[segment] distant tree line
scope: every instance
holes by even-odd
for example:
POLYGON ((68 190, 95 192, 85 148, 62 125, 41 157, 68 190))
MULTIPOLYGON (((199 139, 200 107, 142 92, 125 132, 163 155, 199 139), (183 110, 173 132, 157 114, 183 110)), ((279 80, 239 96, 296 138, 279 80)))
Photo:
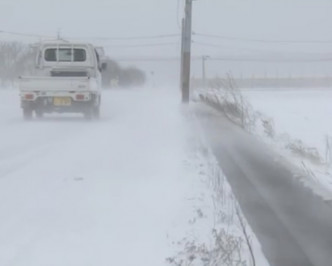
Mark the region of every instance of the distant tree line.
MULTIPOLYGON (((19 76, 28 75, 34 72, 35 66, 36 50, 29 45, 18 42, 5 42, 0 42, 0 85, 3 86, 13 85, 19 76)), ((123 68, 119 64, 112 60, 106 58, 107 65, 108 65, 107 69, 102 72, 102 82, 104 87, 131 87, 144 85, 146 78, 145 73, 139 69, 134 67, 123 68)))
POLYGON ((144 85, 146 81, 146 77, 145 72, 135 67, 122 68, 118 63, 110 59, 106 60, 107 65, 107 69, 103 71, 102 75, 103 85, 105 87, 123 87, 140 86, 144 85))
POLYGON ((17 42, 0 42, 0 81, 2 86, 8 85, 12 85, 14 83, 18 76, 31 73, 34 69, 35 51, 27 45, 17 42))

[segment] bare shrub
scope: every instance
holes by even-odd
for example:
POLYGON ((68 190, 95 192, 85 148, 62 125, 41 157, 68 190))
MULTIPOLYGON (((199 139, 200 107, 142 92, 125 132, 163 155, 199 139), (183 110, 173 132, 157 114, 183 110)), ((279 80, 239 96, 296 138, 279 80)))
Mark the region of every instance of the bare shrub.
POLYGON ((269 137, 273 139, 275 136, 275 131, 273 119, 262 118, 262 124, 264 129, 264 133, 269 137))
MULTIPOLYGON (((203 166, 206 179, 203 181, 212 192, 211 197, 213 209, 211 214, 213 219, 213 225, 209 233, 210 240, 207 242, 201 240, 191 233, 176 244, 179 245, 180 251, 175 255, 166 259, 167 263, 174 266, 218 266, 222 265, 231 266, 240 265, 238 266, 256 265, 255 260, 254 251, 251 244, 251 234, 247 223, 241 213, 239 207, 225 176, 219 167, 218 163, 214 160, 210 150, 207 155, 210 159, 208 165, 203 166)), ((196 209, 194 214, 196 219, 203 219, 207 218, 200 208, 196 209)), ((194 225, 190 219, 189 223, 192 227, 194 225)))
POLYGON ((321 164, 323 161, 319 153, 317 148, 307 147, 304 144, 301 140, 296 140, 289 142, 286 146, 286 148, 290 150, 295 154, 303 158, 307 159, 312 162, 317 164, 321 164))
POLYGON ((211 90, 210 92, 202 91, 200 94, 200 99, 204 101, 213 107, 224 113, 226 117, 243 128, 250 132, 255 126, 257 118, 257 114, 253 110, 253 109, 243 96, 237 86, 234 79, 230 73, 223 79, 216 79, 210 82, 211 90))
POLYGON ((6 85, 11 84, 21 75, 29 73, 34 68, 35 50, 27 45, 22 43, 16 42, 0 42, 0 78, 2 85, 6 85))
POLYGON ((226 230, 222 229, 218 231, 215 228, 212 232, 214 244, 210 247, 209 247, 204 244, 197 244, 196 241, 186 241, 185 244, 184 250, 175 256, 167 258, 166 261, 170 264, 176 266, 183 266, 192 265, 196 262, 203 266, 218 266, 222 265, 229 266, 237 265, 242 266, 247 266, 245 260, 242 260, 241 255, 242 246, 243 241, 241 237, 237 237, 233 236, 226 232, 226 230))
POLYGON ((332 138, 328 135, 326 135, 325 142, 325 162, 327 165, 331 165, 332 161, 332 138))

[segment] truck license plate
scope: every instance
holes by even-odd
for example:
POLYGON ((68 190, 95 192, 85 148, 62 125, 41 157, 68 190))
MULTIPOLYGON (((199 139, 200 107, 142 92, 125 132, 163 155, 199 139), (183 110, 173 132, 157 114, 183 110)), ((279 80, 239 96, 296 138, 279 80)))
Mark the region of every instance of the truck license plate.
POLYGON ((53 100, 53 104, 56 106, 70 106, 71 104, 71 98, 69 97, 55 97, 53 100))

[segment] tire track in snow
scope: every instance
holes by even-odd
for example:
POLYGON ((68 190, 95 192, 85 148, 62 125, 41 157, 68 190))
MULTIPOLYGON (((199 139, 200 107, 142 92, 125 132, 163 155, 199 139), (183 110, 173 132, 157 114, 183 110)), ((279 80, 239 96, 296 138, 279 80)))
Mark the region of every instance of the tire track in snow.
POLYGON ((3 178, 16 171, 20 170, 30 163, 31 162, 43 156, 52 149, 53 144, 49 144, 38 148, 28 149, 30 150, 18 154, 18 152, 13 155, 11 159, 5 159, 4 161, 0 162, 0 178, 3 178))

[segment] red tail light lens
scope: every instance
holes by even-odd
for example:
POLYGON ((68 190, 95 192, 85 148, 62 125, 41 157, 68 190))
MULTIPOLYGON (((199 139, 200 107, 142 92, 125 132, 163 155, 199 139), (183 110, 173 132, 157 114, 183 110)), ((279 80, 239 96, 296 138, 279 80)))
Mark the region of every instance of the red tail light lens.
POLYGON ((76 100, 84 100, 85 98, 86 97, 82 94, 77 94, 76 96, 76 100))
POLYGON ((34 99, 34 95, 32 94, 25 94, 24 98, 27 100, 33 100, 34 99))

